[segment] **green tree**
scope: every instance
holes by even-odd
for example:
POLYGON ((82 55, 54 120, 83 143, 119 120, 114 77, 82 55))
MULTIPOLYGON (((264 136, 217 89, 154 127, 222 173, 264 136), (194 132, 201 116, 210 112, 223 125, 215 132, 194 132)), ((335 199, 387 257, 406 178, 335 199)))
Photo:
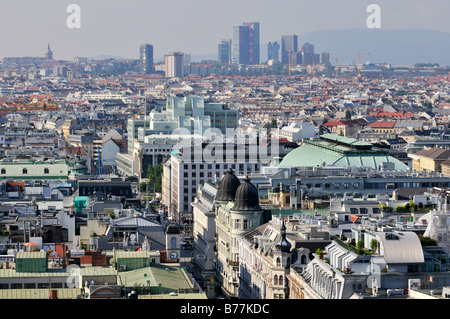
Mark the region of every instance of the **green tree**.
POLYGON ((420 241, 422 246, 438 246, 438 242, 434 239, 429 237, 420 237, 420 241))
POLYGON ((370 246, 373 252, 376 252, 378 247, 378 243, 379 244, 377 240, 376 239, 372 239, 370 243, 370 246))
POLYGON ((273 119, 272 119, 271 123, 271 127, 274 128, 278 127, 277 126, 277 122, 275 118, 273 119))
POLYGON ((155 192, 161 192, 162 190, 162 185, 163 165, 161 164, 157 164, 159 165, 153 166, 149 165, 148 168, 147 172, 148 182, 148 186, 147 190, 149 191, 150 189, 155 192))
POLYGON ((319 127, 319 133, 318 131, 319 135, 319 136, 324 134, 324 131, 322 126, 319 127))
POLYGON ((358 240, 356 244, 356 248, 360 250, 364 248, 364 241, 362 240, 358 240))
POLYGON ((352 116, 352 115, 350 110, 346 110, 345 115, 345 120, 351 120, 352 116))

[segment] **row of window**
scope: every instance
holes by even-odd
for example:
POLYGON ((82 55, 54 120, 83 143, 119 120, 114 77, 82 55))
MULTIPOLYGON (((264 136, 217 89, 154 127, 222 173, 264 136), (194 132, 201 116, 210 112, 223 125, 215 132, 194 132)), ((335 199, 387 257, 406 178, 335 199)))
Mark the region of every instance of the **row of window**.
MULTIPOLYGON (((220 169, 222 165, 223 165, 223 169, 229 169, 227 168, 237 169, 237 165, 239 165, 238 167, 240 171, 244 171, 244 164, 215 164, 215 169, 220 169)), ((199 169, 201 170, 205 168, 205 164, 191 164, 190 168, 188 164, 184 164, 184 169, 187 170, 191 169, 193 170, 197 169, 197 165, 199 165, 199 169)), ((255 165, 255 170, 259 170, 259 164, 254 164, 248 163, 247 166, 247 170, 251 170, 252 169, 252 165, 255 165)), ((207 164, 206 164, 207 169, 213 169, 213 164, 207 164)))
MULTIPOLYGON (((0 170, 0 174, 6 174, 6 172, 7 172, 5 168, 3 168, 0 170)), ((49 173, 49 168, 44 168, 44 169, 43 173, 45 174, 49 174, 50 172, 49 173)), ((28 174, 28 170, 25 168, 23 168, 22 173, 23 174, 28 174)))
MULTIPOLYGON (((309 188, 313 187, 318 188, 330 189, 332 185, 333 184, 327 183, 323 184, 319 183, 314 183, 316 184, 307 184, 305 185, 309 188)), ((342 183, 342 187, 345 189, 346 189, 350 188, 351 184, 354 189, 358 189, 360 186, 360 184, 358 183, 352 183, 354 184, 346 183, 342 183)), ((337 189, 341 188, 341 183, 334 183, 333 185, 334 189, 337 189)))
MULTIPOLYGON (((358 214, 358 210, 359 212, 359 214, 368 214, 368 209, 366 208, 359 208, 359 211, 358 208, 350 208, 350 213, 353 214, 358 214)), ((376 207, 374 207, 373 206, 372 211, 374 214, 378 214, 380 213, 380 209, 376 207)))
POLYGON ((65 284, 61 283, 24 283, 11 283, 10 285, 7 283, 1 283, 0 285, 0 289, 39 289, 60 288, 67 288, 69 287, 65 284))

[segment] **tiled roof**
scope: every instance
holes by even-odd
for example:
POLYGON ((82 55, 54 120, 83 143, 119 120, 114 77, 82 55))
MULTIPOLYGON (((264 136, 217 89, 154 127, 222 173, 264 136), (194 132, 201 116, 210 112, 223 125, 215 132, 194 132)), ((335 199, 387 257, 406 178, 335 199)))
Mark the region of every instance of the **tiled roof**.
POLYGON ((396 122, 397 121, 377 121, 367 125, 369 127, 378 127, 389 128, 393 128, 395 126, 396 122))
POLYGON ((441 148, 433 148, 429 149, 424 149, 415 153, 415 155, 419 155, 420 156, 437 160, 442 160, 442 159, 446 160, 450 159, 450 150, 446 150, 441 148))

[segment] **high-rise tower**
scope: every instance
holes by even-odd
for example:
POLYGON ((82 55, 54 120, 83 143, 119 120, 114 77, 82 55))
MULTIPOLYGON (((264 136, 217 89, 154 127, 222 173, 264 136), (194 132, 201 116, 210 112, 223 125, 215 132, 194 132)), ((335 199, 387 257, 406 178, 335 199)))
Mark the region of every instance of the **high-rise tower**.
POLYGON ((279 60, 279 50, 280 46, 279 46, 278 42, 270 42, 268 43, 267 60, 273 60, 278 62, 279 60))
POLYGON ((289 64, 289 57, 290 53, 291 55, 297 52, 298 50, 298 39, 297 35, 293 34, 294 35, 286 35, 282 36, 282 57, 281 59, 283 64, 289 64))
POLYGON ((259 22, 249 22, 239 26, 233 26, 232 53, 232 62, 238 64, 260 64, 260 27, 259 22))
POLYGON ((231 40, 222 40, 220 44, 218 44, 218 63, 221 64, 229 64, 231 61, 231 40))
POLYGON ((165 76, 168 77, 183 77, 184 75, 184 54, 180 52, 172 52, 165 55, 165 76))
POLYGON ((150 44, 144 44, 140 46, 140 60, 141 66, 144 72, 144 74, 148 74, 153 73, 153 46, 150 44))

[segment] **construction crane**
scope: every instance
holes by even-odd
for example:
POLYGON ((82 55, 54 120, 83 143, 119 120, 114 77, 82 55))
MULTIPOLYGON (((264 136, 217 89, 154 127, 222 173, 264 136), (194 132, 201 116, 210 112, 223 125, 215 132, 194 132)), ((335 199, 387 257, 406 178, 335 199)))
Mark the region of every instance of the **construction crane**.
MULTIPOLYGON (((370 53, 362 53, 359 51, 357 52, 333 52, 333 54, 340 55, 354 55, 356 54, 358 59, 357 70, 357 77, 360 78, 361 74, 360 70, 361 70, 360 60, 360 56, 363 55, 370 55, 370 53)), ((336 77, 337 75, 338 70, 337 67, 338 60, 336 57, 336 77)))
POLYGON ((336 72, 336 79, 338 76, 338 70, 339 72, 338 65, 338 58, 336 58, 336 68, 335 66, 336 72))
POLYGON ((284 54, 288 54, 288 65, 289 79, 291 76, 291 54, 294 53, 290 50, 287 52, 281 53, 282 55, 284 54))
POLYGON ((50 99, 45 100, 43 99, 36 99, 32 100, 28 98, 24 98, 20 99, 15 99, 5 102, 0 102, 0 112, 10 112, 33 111, 45 111, 58 110, 58 106, 50 99))

